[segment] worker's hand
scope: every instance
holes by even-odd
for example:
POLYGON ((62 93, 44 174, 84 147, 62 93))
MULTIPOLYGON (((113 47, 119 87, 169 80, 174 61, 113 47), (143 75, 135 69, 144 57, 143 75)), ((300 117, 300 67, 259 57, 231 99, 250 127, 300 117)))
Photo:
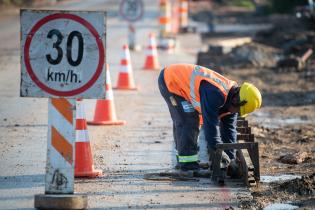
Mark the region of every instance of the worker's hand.
POLYGON ((227 168, 231 161, 228 155, 223 151, 222 154, 220 167, 222 168, 220 169, 227 169, 227 168))
MULTIPOLYGON (((228 166, 230 162, 230 159, 228 155, 227 155, 223 150, 222 155, 220 163, 220 168, 222 169, 226 169, 228 166)), ((213 149, 208 149, 209 161, 209 165, 211 170, 212 168, 213 162, 215 154, 215 150, 213 149)))

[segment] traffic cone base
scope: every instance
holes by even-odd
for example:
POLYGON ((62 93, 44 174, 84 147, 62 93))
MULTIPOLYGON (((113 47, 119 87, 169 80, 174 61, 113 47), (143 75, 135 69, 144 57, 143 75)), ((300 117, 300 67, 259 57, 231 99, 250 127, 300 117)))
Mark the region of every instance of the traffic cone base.
POLYGON ((98 170, 94 169, 93 161, 91 157, 92 157, 91 149, 90 144, 89 142, 76 142, 75 157, 76 157, 75 172, 75 177, 87 177, 91 178, 95 177, 102 176, 102 170, 98 170))
POLYGON ((138 89, 135 85, 133 81, 132 76, 128 73, 121 72, 119 75, 118 82, 117 81, 117 86, 112 89, 114 89, 119 90, 117 89, 128 90, 138 90, 138 89))
POLYGON ((150 70, 156 70, 160 69, 160 67, 159 63, 156 58, 153 58, 155 57, 148 55, 150 56, 147 56, 144 67, 143 68, 143 69, 150 70))
POLYGON ((97 113, 95 113, 93 121, 88 121, 88 124, 93 125, 125 125, 126 123, 126 121, 116 119, 116 115, 115 108, 111 100, 97 100, 96 107, 95 109, 97 113))
POLYGON ((93 125, 125 125, 126 123, 126 121, 99 121, 97 122, 88 122, 88 124, 93 125))

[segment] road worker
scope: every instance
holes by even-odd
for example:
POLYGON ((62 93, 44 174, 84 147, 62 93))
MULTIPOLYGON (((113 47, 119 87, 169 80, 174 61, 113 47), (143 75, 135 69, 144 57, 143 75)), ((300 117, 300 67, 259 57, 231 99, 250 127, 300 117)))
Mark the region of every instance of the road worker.
MULTIPOLYGON (((223 76, 212 70, 201 66, 190 64, 174 64, 167 67, 162 70, 158 79, 159 89, 167 104, 173 121, 173 132, 179 168, 184 171, 199 169, 198 150, 197 141, 199 133, 199 117, 202 117, 205 136, 207 142, 210 164, 212 160, 214 152, 218 143, 235 143, 237 137, 236 126, 238 114, 243 117, 261 107, 262 100, 261 95, 258 89, 252 84, 246 82, 239 86, 237 83, 223 76)), ((229 163, 231 160, 235 160, 235 150, 227 150, 222 158, 229 163)))

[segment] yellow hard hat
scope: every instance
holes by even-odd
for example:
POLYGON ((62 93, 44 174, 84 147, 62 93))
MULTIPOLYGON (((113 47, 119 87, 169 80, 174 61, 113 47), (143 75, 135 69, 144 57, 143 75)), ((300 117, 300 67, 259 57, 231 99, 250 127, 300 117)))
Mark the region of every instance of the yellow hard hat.
POLYGON ((244 101, 248 102, 241 106, 240 109, 240 116, 243 117, 261 107, 262 101, 261 93, 260 92, 254 85, 250 83, 245 82, 241 85, 240 90, 240 102, 244 101))

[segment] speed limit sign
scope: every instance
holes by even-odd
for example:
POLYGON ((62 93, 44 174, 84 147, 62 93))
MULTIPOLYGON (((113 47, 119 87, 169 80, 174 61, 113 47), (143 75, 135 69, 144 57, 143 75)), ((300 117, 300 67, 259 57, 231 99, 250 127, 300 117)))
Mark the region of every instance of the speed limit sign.
POLYGON ((120 9, 119 9, 121 17, 127 21, 132 22, 136 21, 142 18, 144 12, 144 8, 143 1, 141 0, 122 0, 120 4, 120 9))
POLYGON ((105 40, 106 36, 105 29, 105 12, 80 12, 25 10, 21 10, 21 96, 26 97, 55 97, 78 98, 104 98, 105 70, 104 71, 105 55, 105 40))

